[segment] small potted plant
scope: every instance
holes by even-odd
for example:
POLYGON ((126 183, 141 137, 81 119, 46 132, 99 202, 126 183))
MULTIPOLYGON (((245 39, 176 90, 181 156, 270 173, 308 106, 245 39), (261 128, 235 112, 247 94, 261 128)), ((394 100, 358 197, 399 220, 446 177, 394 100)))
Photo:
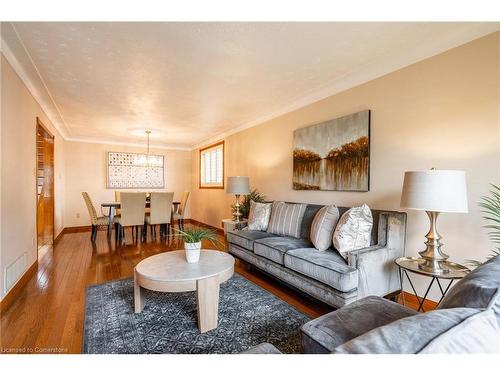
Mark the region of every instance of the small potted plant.
POLYGON ((184 246, 186 257, 187 263, 195 263, 199 261, 202 240, 207 240, 211 242, 216 247, 220 242, 215 231, 207 228, 189 228, 184 230, 175 229, 180 235, 184 242, 184 246))

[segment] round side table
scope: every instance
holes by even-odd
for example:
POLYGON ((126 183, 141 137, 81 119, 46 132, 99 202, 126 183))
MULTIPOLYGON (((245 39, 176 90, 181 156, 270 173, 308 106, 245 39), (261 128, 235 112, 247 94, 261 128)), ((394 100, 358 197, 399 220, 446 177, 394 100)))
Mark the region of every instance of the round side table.
POLYGON ((403 275, 405 275, 419 303, 418 311, 424 312, 423 305, 435 281, 436 281, 441 293, 441 297, 438 303, 439 304, 450 288, 454 281, 462 278, 467 275, 470 271, 467 267, 453 262, 445 261, 441 263, 444 267, 448 268, 449 272, 445 273, 434 273, 422 270, 419 267, 425 260, 421 258, 411 257, 402 257, 395 260, 396 265, 399 267, 400 273, 401 290, 403 290, 403 275), (409 272, 432 278, 423 297, 419 297, 409 275, 409 272), (450 280, 447 286, 439 280, 450 280))

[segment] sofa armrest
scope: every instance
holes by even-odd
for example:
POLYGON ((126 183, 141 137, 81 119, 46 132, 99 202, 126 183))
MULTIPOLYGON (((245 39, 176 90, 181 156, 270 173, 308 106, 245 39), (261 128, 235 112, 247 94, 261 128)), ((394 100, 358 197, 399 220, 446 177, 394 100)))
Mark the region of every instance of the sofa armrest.
POLYGON ((369 296, 354 302, 339 309, 315 319, 303 325, 301 329, 302 339, 302 348, 305 353, 330 353, 337 347, 373 329, 393 322, 400 319, 417 314, 417 312, 406 307, 380 297, 373 296, 369 296))
POLYGON ((377 245, 376 245, 368 247, 354 250, 349 252, 348 255, 348 264, 354 267, 356 263, 355 263, 358 258, 364 254, 367 253, 383 249, 386 246, 377 245))
POLYGON ((405 252, 406 222, 406 214, 393 212, 381 213, 378 231, 378 244, 373 246, 352 251, 348 253, 348 265, 359 270, 358 295, 361 298, 370 295, 384 296, 401 289, 401 282, 398 269, 394 262, 398 258, 404 256, 405 252))

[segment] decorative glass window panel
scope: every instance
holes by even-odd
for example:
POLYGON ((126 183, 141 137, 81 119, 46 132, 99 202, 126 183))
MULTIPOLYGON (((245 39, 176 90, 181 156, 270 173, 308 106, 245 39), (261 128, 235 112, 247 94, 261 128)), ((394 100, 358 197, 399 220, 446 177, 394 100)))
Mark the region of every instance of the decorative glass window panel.
POLYGON ((164 155, 153 155, 132 153, 114 152, 108 152, 107 167, 107 188, 117 188, 121 189, 134 188, 148 188, 159 189, 164 188, 164 155))
POLYGON ((200 175, 199 188, 224 188, 224 141, 200 150, 200 175))

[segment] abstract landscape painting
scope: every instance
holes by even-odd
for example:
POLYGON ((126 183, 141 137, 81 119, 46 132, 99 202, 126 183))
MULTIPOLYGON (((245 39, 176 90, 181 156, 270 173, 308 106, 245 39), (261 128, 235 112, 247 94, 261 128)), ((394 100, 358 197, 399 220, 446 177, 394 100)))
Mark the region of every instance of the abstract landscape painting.
POLYGON ((346 191, 369 191, 369 180, 370 110, 360 112, 336 119, 331 120, 296 130, 294 134, 293 169, 293 189, 298 190, 323 190, 346 191))

